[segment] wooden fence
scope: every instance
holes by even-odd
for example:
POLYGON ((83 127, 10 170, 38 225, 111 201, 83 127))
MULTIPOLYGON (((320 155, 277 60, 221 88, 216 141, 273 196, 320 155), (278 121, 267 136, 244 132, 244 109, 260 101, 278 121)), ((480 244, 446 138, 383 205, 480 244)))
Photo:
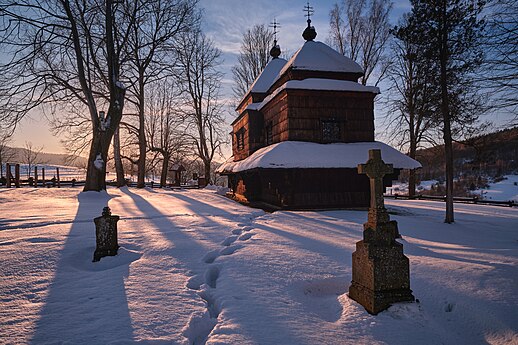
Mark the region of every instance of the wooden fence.
MULTIPOLYGON (((49 188, 54 187, 82 187, 86 184, 84 180, 74 180, 62 180, 58 181, 46 180, 43 184, 43 180, 38 180, 38 187, 45 187, 49 188)), ((197 185, 187 185, 175 186, 168 184, 165 188, 174 189, 196 189, 201 188, 197 185)), ((29 182, 29 180, 23 180, 19 179, 19 187, 34 187, 34 182, 29 182)), ((146 182, 144 186, 151 188, 161 188, 160 183, 150 182, 146 182)), ((138 183, 134 182, 130 182, 126 185, 129 187, 136 187, 138 183)), ((105 183, 109 186, 116 186, 116 181, 112 181, 105 183)), ((1 185, 0 185, 0 187, 6 187, 1 185)))
MULTIPOLYGON (((512 207, 518 207, 518 203, 512 200, 506 201, 497 201, 482 199, 475 196, 473 197, 453 197, 454 203, 475 204, 512 207)), ((385 198, 399 199, 414 200, 426 200, 439 201, 446 202, 446 196, 417 195, 410 198, 408 195, 401 195, 395 194, 393 195, 384 195, 385 198)))

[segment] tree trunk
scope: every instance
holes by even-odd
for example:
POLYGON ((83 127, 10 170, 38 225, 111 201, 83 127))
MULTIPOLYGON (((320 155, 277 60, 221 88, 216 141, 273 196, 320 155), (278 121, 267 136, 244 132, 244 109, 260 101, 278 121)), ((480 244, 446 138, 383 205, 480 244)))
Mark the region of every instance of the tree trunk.
POLYGON ((161 174, 160 186, 164 188, 167 184, 167 177, 168 173, 169 163, 170 158, 169 155, 165 155, 164 154, 163 159, 161 174))
MULTIPOLYGON (((83 191, 100 191, 106 189, 106 165, 109 147, 115 130, 118 128, 122 115, 124 105, 125 93, 125 87, 119 82, 119 58, 116 54, 113 36, 113 17, 112 8, 113 0, 106 0, 106 14, 105 19, 106 43, 110 97, 110 102, 106 118, 101 121, 97 116, 95 103, 93 99, 91 91, 86 84, 86 80, 84 76, 84 70, 80 74, 82 75, 81 80, 82 87, 89 101, 89 107, 93 123, 92 140, 87 168, 86 182, 83 191)), ((77 30, 73 30, 77 57, 79 67, 83 68, 82 61, 79 57, 82 56, 78 42, 79 42, 77 30)), ((69 7, 67 11, 70 18, 74 17, 69 7)))
MULTIPOLYGON (((411 109, 410 118, 410 144, 409 157, 413 159, 417 158, 416 157, 417 143, 417 137, 415 134, 415 130, 414 121, 415 117, 414 114, 413 109, 411 109)), ((408 189, 408 193, 409 197, 415 196, 416 178, 416 169, 410 169, 409 174, 408 189)), ((412 102, 411 105, 413 107, 412 102)))
POLYGON ((205 178, 207 185, 212 183, 211 178, 211 166, 210 161, 208 162, 204 162, 204 168, 205 178))
POLYGON ((146 165, 146 144, 140 137, 144 135, 143 130, 139 129, 139 156, 137 168, 137 188, 143 188, 145 187, 146 165))
POLYGON ((106 163, 108 155, 108 151, 112 137, 111 131, 102 132, 95 128, 93 132, 93 137, 91 145, 87 168, 86 182, 83 191, 100 191, 106 189, 106 183, 105 179, 106 175, 106 163))
POLYGON ((446 206, 445 223, 454 223, 453 193, 453 154, 452 145, 451 122, 449 103, 447 72, 447 66, 449 58, 448 45, 448 39, 447 16, 446 12, 447 8, 446 0, 441 1, 442 11, 442 24, 439 30, 440 38, 440 64, 441 104, 441 110, 443 122, 443 134, 445 153, 445 162, 446 194, 446 206))
POLYGON ((113 145, 114 159, 117 178, 117 187, 122 187, 126 185, 126 182, 124 172, 120 151, 120 131, 119 126, 115 131, 113 138, 113 145))
POLYGON ((137 188, 145 188, 146 161, 146 151, 147 149, 145 131, 145 123, 144 92, 144 76, 142 72, 139 77, 139 132, 138 136, 139 142, 139 154, 138 167, 137 188))
POLYGON ((454 176, 453 165, 453 153, 451 132, 450 123, 449 119, 445 120, 443 134, 445 149, 445 154, 446 186, 446 210, 445 223, 454 223, 453 193, 453 180, 454 176))
POLYGON ((409 173, 408 188, 408 193, 409 197, 414 197, 416 194, 416 169, 410 169, 409 173))

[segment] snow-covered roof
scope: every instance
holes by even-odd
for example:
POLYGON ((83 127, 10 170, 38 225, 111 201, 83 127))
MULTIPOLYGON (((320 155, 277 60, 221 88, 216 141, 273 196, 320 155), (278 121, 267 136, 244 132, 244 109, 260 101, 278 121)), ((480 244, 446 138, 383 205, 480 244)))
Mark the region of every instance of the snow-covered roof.
POLYGON ((266 93, 273 83, 273 82, 277 77, 280 72, 287 62, 287 60, 280 58, 275 58, 270 61, 265 67, 264 69, 251 86, 247 94, 251 92, 266 93))
POLYGON ((253 110, 259 110, 284 89, 296 89, 313 90, 336 91, 368 92, 377 94, 381 93, 378 87, 370 86, 365 86, 359 83, 351 81, 315 78, 309 78, 302 80, 290 80, 279 87, 261 102, 253 103, 249 104, 246 109, 253 110))
POLYGON ((243 101, 251 92, 258 93, 266 93, 273 83, 277 78, 281 70, 287 62, 287 60, 280 58, 274 58, 267 64, 263 70, 255 80, 251 86, 243 97, 241 101, 243 101))
POLYGON ((366 163, 369 158, 368 151, 371 149, 380 149, 383 161, 388 164, 393 164, 394 168, 403 169, 413 169, 422 167, 420 163, 388 145, 381 142, 366 142, 344 143, 321 144, 309 142, 291 141, 286 141, 273 144, 258 150, 250 156, 243 160, 234 162, 232 157, 220 166, 215 172, 225 173, 238 172, 258 168, 356 168, 358 164, 366 163))
POLYGON ((358 73, 363 75, 364 71, 358 64, 351 59, 342 55, 324 43, 317 41, 307 41, 293 56, 285 65, 280 72, 279 76, 283 74, 287 69, 291 67, 298 70, 322 71, 335 72, 341 72, 358 73))

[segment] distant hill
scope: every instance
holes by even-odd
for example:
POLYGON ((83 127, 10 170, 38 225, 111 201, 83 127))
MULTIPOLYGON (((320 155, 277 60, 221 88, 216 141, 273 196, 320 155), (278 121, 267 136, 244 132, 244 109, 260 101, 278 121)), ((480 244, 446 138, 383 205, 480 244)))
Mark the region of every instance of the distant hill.
MULTIPOLYGON (((85 167, 87 163, 87 159, 83 157, 72 155, 64 154, 60 154, 41 152, 38 157, 38 164, 63 165, 77 167, 81 168, 85 167)), ((15 152, 14 158, 7 163, 26 163, 24 158, 26 154, 27 149, 23 148, 12 148, 15 152)))
MULTIPOLYGON (((510 174, 518 171, 518 127, 512 128, 472 138, 460 143, 454 143, 454 161, 456 174, 470 174, 494 176, 500 176, 506 174, 510 174)), ((423 180, 439 179, 444 176, 444 145, 438 146, 418 151, 416 158, 422 163, 421 178, 423 180)))

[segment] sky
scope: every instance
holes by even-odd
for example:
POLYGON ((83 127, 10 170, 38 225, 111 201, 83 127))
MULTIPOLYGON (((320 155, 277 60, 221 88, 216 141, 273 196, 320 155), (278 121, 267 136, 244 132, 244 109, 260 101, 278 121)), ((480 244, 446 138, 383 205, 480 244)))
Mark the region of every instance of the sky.
MULTIPOLYGON (((301 35, 306 25, 303 8, 307 2, 299 0, 276 1, 272 0, 258 0, 254 1, 234 0, 200 0, 200 5, 204 10, 204 27, 206 34, 215 41, 217 47, 222 50, 222 59, 221 70, 224 74, 222 89, 223 98, 231 98, 232 77, 231 67, 236 63, 243 33, 249 28, 256 24, 269 24, 275 19, 280 22, 281 28, 279 29, 278 40, 283 51, 293 53, 300 48, 304 41, 301 35)), ((13 138, 12 146, 23 147, 26 141, 30 141, 36 146, 44 146, 45 152, 60 153, 65 152, 58 138, 52 135, 46 118, 39 112, 35 112, 20 123, 13 138)), ((335 0, 312 1, 310 5, 314 7, 314 14, 312 22, 318 32, 317 40, 324 41, 328 38, 328 17, 335 0)), ((398 0, 394 5, 392 20, 395 24, 402 13, 410 8, 409 0, 398 0)), ((228 125, 232 121, 235 114, 228 114, 228 125)))
MULTIPOLYGON (((281 49, 285 52, 293 53, 300 48, 304 41, 301 35, 306 25, 306 20, 303 10, 306 2, 301 0, 257 0, 253 1, 235 0, 200 0, 200 5, 204 10, 204 29, 208 36, 214 40, 217 47, 221 49, 223 62, 220 67, 224 75, 222 83, 222 95, 224 99, 231 97, 232 78, 231 67, 236 63, 243 33, 249 28, 256 24, 270 24, 275 18, 280 24, 278 39, 281 49)), ((36 146, 44 146, 46 152, 59 153, 65 153, 58 138, 51 134, 47 120, 38 112, 21 122, 13 138, 13 146, 22 147, 26 141, 30 141, 36 146)), ((329 25, 329 13, 336 0, 322 0, 309 3, 315 9, 311 24, 316 27, 318 41, 326 41, 328 37, 329 25)), ((403 13, 410 11, 410 2, 406 0, 395 0, 391 16, 391 22, 395 25, 403 13)), ((377 108, 375 112, 377 133, 383 133, 382 111, 377 108)), ((229 113, 227 117, 228 125, 232 121, 235 114, 229 113)), ((496 121, 502 122, 502 118, 495 117, 496 121)), ((383 85, 379 85, 383 94, 383 85)))

